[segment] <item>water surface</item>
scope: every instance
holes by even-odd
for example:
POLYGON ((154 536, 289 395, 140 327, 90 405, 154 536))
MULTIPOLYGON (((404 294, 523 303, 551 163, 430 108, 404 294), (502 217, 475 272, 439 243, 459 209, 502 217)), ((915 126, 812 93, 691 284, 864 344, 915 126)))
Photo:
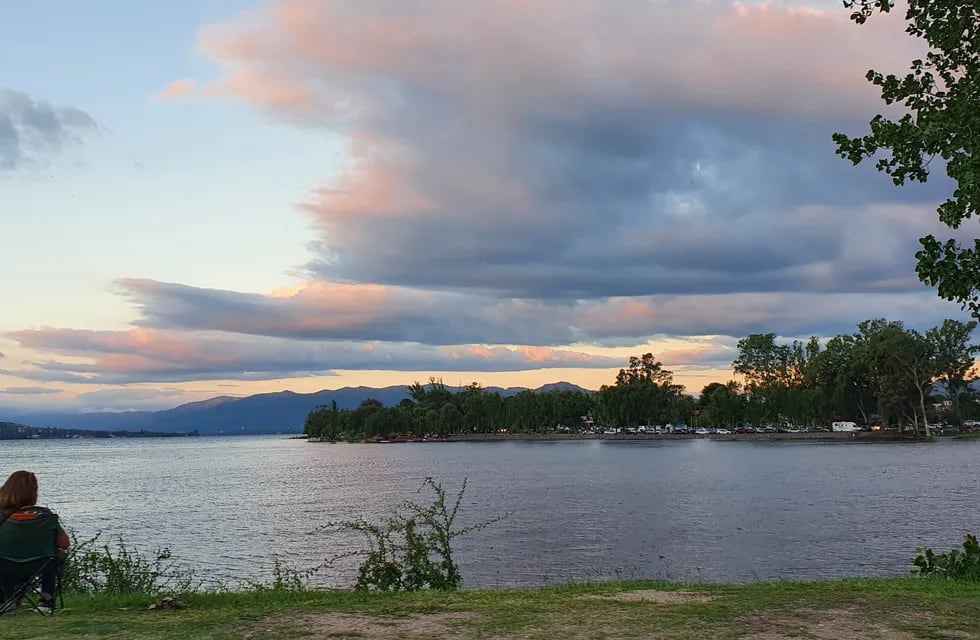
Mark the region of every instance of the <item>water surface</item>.
MULTIPOLYGON (((352 534, 319 529, 328 522, 361 517, 376 519, 414 492, 429 475, 453 490, 469 479, 459 524, 471 524, 509 512, 509 518, 459 541, 459 558, 466 586, 543 585, 575 579, 654 577, 701 581, 740 581, 907 574, 914 547, 924 545, 945 549, 957 546, 963 533, 978 531, 976 486, 980 442, 945 442, 914 444, 841 444, 686 441, 670 442, 528 442, 329 445, 272 437, 194 438, 0 442, 0 474, 24 467, 38 472, 43 503, 54 508, 79 535, 119 536, 147 550, 170 545, 179 558, 217 578, 233 581, 243 577, 267 578, 275 553, 301 568, 362 545, 352 534)), ((355 567, 348 560, 323 570, 315 579, 322 585, 350 585, 355 567)))

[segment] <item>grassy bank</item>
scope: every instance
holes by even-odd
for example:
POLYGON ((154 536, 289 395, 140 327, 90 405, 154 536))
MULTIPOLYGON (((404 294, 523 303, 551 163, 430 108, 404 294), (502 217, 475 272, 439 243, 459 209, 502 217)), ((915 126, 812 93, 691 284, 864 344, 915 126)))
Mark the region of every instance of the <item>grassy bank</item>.
POLYGON ((275 591, 187 595, 184 610, 147 610, 151 597, 76 596, 65 599, 66 609, 50 619, 22 611, 0 619, 0 637, 13 639, 106 638, 212 639, 251 638, 257 640, 278 638, 381 639, 558 639, 569 638, 718 639, 753 638, 760 640, 807 638, 846 640, 876 638, 897 639, 980 638, 980 584, 909 577, 905 579, 759 584, 740 586, 680 586, 649 582, 633 582, 518 591, 463 591, 452 593, 369 593, 346 591, 275 591))

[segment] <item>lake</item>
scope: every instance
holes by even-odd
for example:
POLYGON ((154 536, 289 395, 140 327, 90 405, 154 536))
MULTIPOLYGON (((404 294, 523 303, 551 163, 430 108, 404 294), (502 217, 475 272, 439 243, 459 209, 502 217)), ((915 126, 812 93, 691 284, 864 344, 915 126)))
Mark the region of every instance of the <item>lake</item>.
MULTIPOLYGON (((182 562, 211 577, 233 582, 245 577, 268 579, 275 553, 295 567, 311 567, 330 557, 362 546, 354 534, 319 529, 328 522, 359 517, 376 520, 405 498, 414 497, 425 476, 433 476, 452 493, 469 478, 459 522, 466 525, 509 513, 509 518, 458 541, 458 554, 466 587, 542 585, 578 580, 623 577, 664 578, 689 581, 745 581, 905 575, 916 545, 945 550, 959 545, 962 534, 980 530, 976 489, 980 441, 912 444, 820 444, 800 442, 624 441, 451 443, 331 445, 265 436, 49 441, 5 441, 0 444, 0 474, 23 468, 35 470, 41 484, 41 503, 53 508, 82 539, 101 531, 104 538, 120 537, 146 551, 169 545, 182 562)), ((313 581, 323 586, 350 586, 356 569, 350 559, 323 569, 313 581)))

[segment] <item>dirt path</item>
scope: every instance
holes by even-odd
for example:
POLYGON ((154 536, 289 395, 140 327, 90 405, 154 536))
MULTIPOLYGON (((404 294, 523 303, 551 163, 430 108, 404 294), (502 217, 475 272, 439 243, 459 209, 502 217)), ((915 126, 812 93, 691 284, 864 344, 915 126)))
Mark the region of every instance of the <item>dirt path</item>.
MULTIPOLYGON (((279 614, 265 619, 244 630, 243 637, 254 640, 285 637, 301 637, 313 640, 550 640, 585 640, 595 638, 625 640, 690 640, 715 638, 757 640, 915 640, 919 637, 901 629, 910 621, 926 622, 932 617, 927 613, 886 613, 855 608, 763 610, 721 618, 697 607, 710 607, 722 601, 719 597, 688 590, 665 591, 648 589, 605 595, 578 596, 582 607, 538 610, 530 617, 515 604, 513 618, 520 618, 520 624, 497 625, 485 615, 476 612, 424 613, 390 616, 327 612, 310 612, 294 615, 279 614)), ((980 640, 980 636, 962 632, 944 631, 936 637, 980 640)))

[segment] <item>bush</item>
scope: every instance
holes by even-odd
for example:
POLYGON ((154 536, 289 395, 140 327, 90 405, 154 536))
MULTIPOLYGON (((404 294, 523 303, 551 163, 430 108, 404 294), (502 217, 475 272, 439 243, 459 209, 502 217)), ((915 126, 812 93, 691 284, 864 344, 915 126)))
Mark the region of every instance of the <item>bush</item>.
POLYGON ((975 535, 965 535, 962 551, 954 549, 947 553, 937 555, 929 548, 916 548, 917 555, 911 561, 917 568, 912 570, 913 574, 957 580, 974 581, 980 581, 980 546, 975 535))
POLYGON ((68 593, 149 594, 154 595, 165 592, 183 593, 198 590, 200 586, 192 571, 178 566, 169 547, 156 550, 150 557, 146 556, 137 549, 126 545, 120 536, 114 547, 107 544, 97 544, 101 534, 79 543, 72 531, 72 543, 62 575, 62 590, 68 593))
POLYGON ((337 556, 333 560, 354 555, 366 556, 358 570, 355 589, 390 591, 401 590, 414 591, 426 589, 455 590, 461 586, 462 578, 453 556, 452 542, 455 538, 486 527, 503 519, 506 515, 475 525, 459 529, 453 528, 467 484, 465 478, 452 506, 447 505, 445 489, 428 476, 419 491, 429 488, 434 495, 431 505, 424 506, 412 501, 405 501, 401 510, 382 524, 374 524, 361 519, 330 524, 326 528, 339 528, 361 532, 369 542, 370 550, 337 556))

